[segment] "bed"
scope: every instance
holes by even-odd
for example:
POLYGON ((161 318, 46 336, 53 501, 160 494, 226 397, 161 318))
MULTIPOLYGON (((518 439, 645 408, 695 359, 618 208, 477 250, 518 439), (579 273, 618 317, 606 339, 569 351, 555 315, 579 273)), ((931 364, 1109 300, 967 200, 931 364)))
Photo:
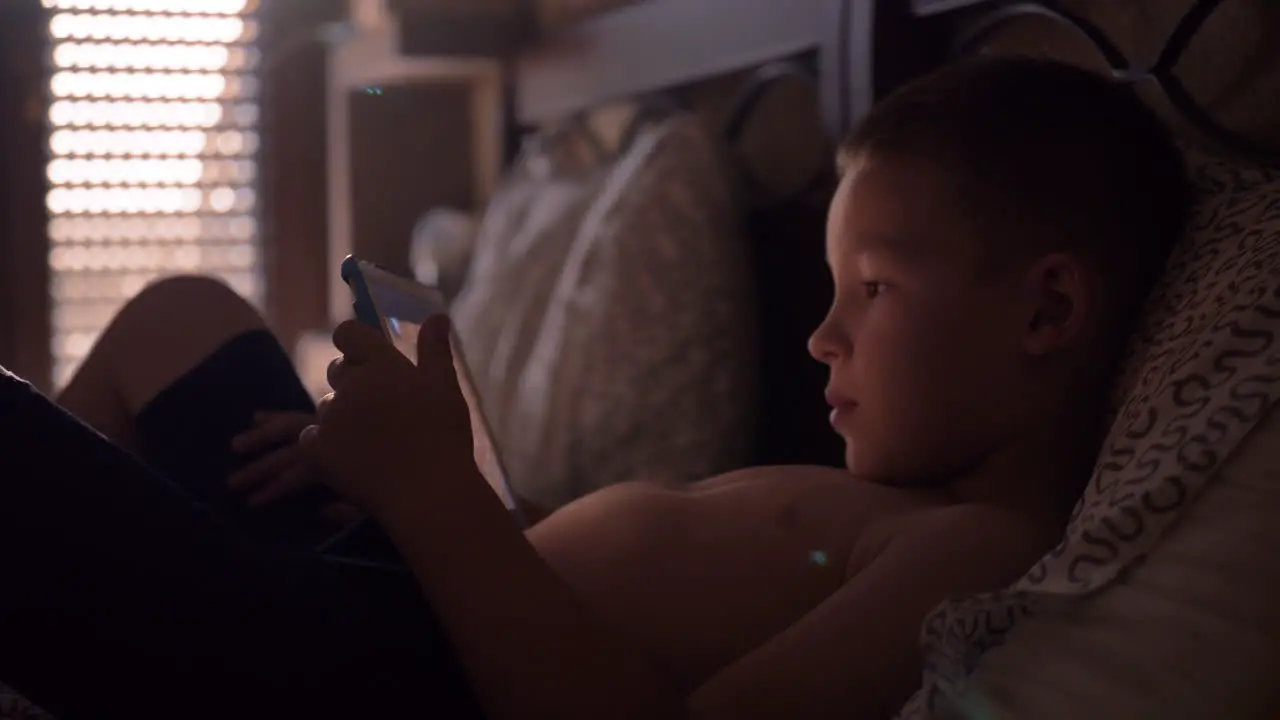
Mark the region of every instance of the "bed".
MULTIPOLYGON (((829 144, 846 132, 876 100, 903 82, 961 55, 977 52, 1028 52, 1076 62, 1130 83, 1164 115, 1185 145, 1197 190, 1192 232, 1175 253, 1133 340, 1114 390, 1114 419, 1091 481, 1059 546, 1006 591, 944 604, 923 626, 924 685, 900 717, 1165 717, 1273 717, 1280 704, 1273 677, 1280 668, 1280 571, 1273 560, 1280 543, 1273 519, 1280 510, 1280 346, 1280 83, 1280 5, 1259 0, 1120 3, 977 0, 813 0, 800 4, 742 0, 650 0, 554 31, 515 57, 513 116, 527 126, 626 97, 666 94, 698 106, 701 89, 715 85, 732 101, 701 106, 733 133, 755 129, 785 148, 787 138, 821 131, 829 144), (808 105, 792 93, 799 77, 813 84, 808 105), (790 97, 771 118, 769 97, 790 97), (723 92, 726 76, 737 92, 723 92)), ((822 216, 833 182, 828 166, 818 163, 807 176, 751 206, 750 239, 759 275, 762 387, 761 462, 834 462, 819 398, 823 374, 804 354, 803 339, 820 315, 828 294, 822 259, 822 216)), ((778 159, 805 154, 746 143, 749 182, 806 175, 778 159)))
MULTIPOLYGON (((1280 701, 1269 689, 1280 666, 1280 569, 1274 559, 1280 540, 1274 517, 1280 510, 1280 421, 1273 407, 1280 394, 1280 246, 1280 54, 1280 6, 1265 0, 1200 0, 1178 3, 1064 3, 961 0, 648 0, 551 29, 513 55, 511 116, 515 127, 531 128, 624 99, 641 97, 647 107, 681 106, 708 115, 738 149, 749 201, 748 238, 758 277, 761 409, 754 462, 838 464, 840 450, 825 423, 822 369, 806 355, 804 340, 823 314, 830 292, 821 250, 825 210, 835 179, 828 151, 879 96, 948 59, 977 50, 1042 52, 1082 62, 1143 86, 1192 143, 1215 154, 1195 172, 1202 194, 1193 235, 1172 261, 1117 382, 1114 425, 1092 481, 1060 546, 1006 592, 948 603, 931 616, 923 630, 924 686, 902 717, 1250 717, 1275 713, 1280 701), (1171 602, 1149 612, 1155 589, 1171 602)), ((0 717, 26 717, 19 708, 0 691, 0 717)))

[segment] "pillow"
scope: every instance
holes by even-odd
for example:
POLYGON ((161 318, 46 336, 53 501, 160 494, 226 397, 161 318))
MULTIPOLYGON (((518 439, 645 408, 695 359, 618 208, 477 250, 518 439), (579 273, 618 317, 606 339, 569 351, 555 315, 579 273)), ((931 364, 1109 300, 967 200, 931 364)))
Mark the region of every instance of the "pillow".
POLYGON ((1059 545, 1006 591, 943 604, 924 622, 924 687, 901 712, 902 718, 943 717, 1226 717, 1215 708, 1253 709, 1271 697, 1280 627, 1276 550, 1280 549, 1280 420, 1264 420, 1280 391, 1280 170, 1248 167, 1206 158, 1193 158, 1193 176, 1199 196, 1188 237, 1174 252, 1161 282, 1156 287, 1117 381, 1117 414, 1094 472, 1059 545))
POLYGON ((458 294, 465 280, 474 247, 476 228, 475 218, 465 211, 442 207, 432 209, 420 217, 413 230, 410 248, 410 266, 416 279, 425 284, 436 286, 448 301, 452 301, 458 294))
POLYGON ((479 221, 466 281, 449 309, 484 407, 506 456, 506 436, 501 430, 500 419, 509 415, 513 389, 544 318, 556 278, 584 216, 608 173, 607 158, 578 121, 572 121, 544 134, 529 137, 520 156, 489 203, 479 221))
POLYGON ((962 710, 950 716, 1049 720, 1158 718, 1165 720, 1273 718, 1280 705, 1280 570, 1280 410, 1272 409, 1234 452, 1141 565, 1121 575, 1089 600, 1055 613, 1045 613, 1016 627, 1005 644, 988 652, 965 683, 962 710))
POLYGON ((755 424, 757 354, 749 257, 729 164, 719 143, 693 115, 679 114, 645 124, 612 168, 578 231, 555 281, 545 317, 512 400, 495 422, 517 490, 539 504, 555 507, 605 485, 651 475, 674 481, 693 480, 747 463, 755 424))

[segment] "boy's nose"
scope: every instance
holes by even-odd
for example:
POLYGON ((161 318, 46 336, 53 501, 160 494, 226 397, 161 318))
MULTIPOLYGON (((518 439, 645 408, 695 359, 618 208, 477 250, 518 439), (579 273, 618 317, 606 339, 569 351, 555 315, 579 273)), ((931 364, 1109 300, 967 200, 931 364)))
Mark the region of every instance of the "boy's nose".
POLYGON ((818 361, 831 366, 843 355, 848 354, 849 344, 844 338, 843 334, 835 327, 828 316, 818 327, 809 338, 808 345, 808 352, 818 361))

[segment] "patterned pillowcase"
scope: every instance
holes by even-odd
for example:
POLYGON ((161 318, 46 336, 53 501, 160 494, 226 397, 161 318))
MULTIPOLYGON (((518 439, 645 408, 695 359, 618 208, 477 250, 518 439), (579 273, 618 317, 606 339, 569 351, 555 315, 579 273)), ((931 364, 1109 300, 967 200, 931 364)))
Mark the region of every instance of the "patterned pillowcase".
POLYGON ((1280 396, 1280 198, 1280 169, 1253 167, 1193 156, 1192 173, 1199 197, 1187 239, 1174 251, 1161 283, 1156 286, 1116 384, 1117 413, 1091 480, 1075 510, 1062 542, 1019 581, 1003 592, 943 604, 926 620, 922 636, 925 658, 924 687, 901 712, 901 718, 926 718, 934 704, 960 692, 960 686, 986 651, 1000 643, 1012 627, 1031 615, 1063 611, 1085 595, 1106 586, 1150 554, 1162 535, 1213 477, 1222 463, 1280 396))
POLYGON ((1028 718, 1050 720, 1159 718, 1163 720, 1202 720, 1206 718, 1272 718, 1280 702, 1275 676, 1280 664, 1280 606, 1276 597, 1280 574, 1274 551, 1280 544, 1280 524, 1275 521, 1280 502, 1280 407, 1273 407, 1217 470, 1212 480, 1161 538, 1158 549, 1097 593, 1062 613, 1043 613, 1017 625, 1005 642, 985 653, 963 686, 964 695, 935 712, 937 718, 1028 718))

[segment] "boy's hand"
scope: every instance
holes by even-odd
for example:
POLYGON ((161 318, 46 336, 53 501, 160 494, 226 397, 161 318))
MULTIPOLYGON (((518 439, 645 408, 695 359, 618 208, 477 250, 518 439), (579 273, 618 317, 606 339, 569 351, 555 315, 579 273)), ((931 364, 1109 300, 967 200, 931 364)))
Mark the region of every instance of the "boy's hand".
POLYGON ((253 427, 232 439, 232 451, 245 456, 262 455, 228 477, 228 485, 234 491, 248 494, 247 502, 252 507, 263 507, 294 494, 315 482, 314 471, 309 465, 298 443, 301 432, 316 421, 311 413, 263 411, 255 414, 253 427))
POLYGON ((448 319, 443 315, 430 318, 420 328, 417 367, 374 329, 353 320, 337 327, 332 340, 343 356, 328 373, 335 391, 321 403, 319 423, 303 432, 303 444, 327 483, 357 504, 372 511, 398 501, 413 491, 413 483, 448 482, 448 475, 473 475, 463 471, 474 465, 470 418, 453 366, 448 319))
MULTIPOLYGON (((242 455, 262 455, 257 459, 238 470, 227 479, 232 492, 248 493, 247 504, 254 508, 264 508, 286 499, 318 482, 318 473, 300 445, 300 433, 316 422, 316 416, 310 413, 270 411, 263 411, 255 414, 252 427, 232 439, 232 451, 242 455)), ((358 509, 344 502, 332 502, 321 509, 319 519, 327 528, 341 529, 360 519, 361 514, 358 509)))

